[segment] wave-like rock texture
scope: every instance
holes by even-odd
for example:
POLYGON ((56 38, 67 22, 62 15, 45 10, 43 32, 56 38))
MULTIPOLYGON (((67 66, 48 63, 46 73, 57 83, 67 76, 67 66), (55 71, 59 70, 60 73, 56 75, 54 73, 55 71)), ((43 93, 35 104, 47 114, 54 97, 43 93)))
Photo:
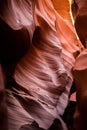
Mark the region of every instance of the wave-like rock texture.
MULTIPOLYGON (((69 22, 64 19, 61 16, 54 8, 54 7, 50 1, 42 0, 40 0, 35 3, 34 18, 35 27, 36 29, 33 36, 33 40, 32 41, 30 50, 29 50, 27 55, 23 58, 17 66, 15 73, 15 78, 17 82, 18 83, 26 88, 35 99, 33 100, 35 100, 43 105, 46 111, 47 111, 55 117, 57 117, 57 112, 61 114, 63 114, 65 108, 67 104, 69 92, 71 86, 73 81, 71 73, 71 69, 75 61, 75 57, 76 53, 80 51, 81 44, 80 43, 76 36, 74 28, 72 24, 69 24, 70 20, 69 22)), ((36 121, 40 124, 42 124, 41 120, 42 121, 44 122, 43 127, 47 127, 46 124, 50 124, 48 123, 51 122, 49 118, 48 121, 44 120, 44 121, 41 119, 37 118, 36 121)), ((42 118, 47 118, 47 117, 46 113, 42 118)), ((37 113, 39 112, 37 107, 37 113)))
POLYGON ((67 105, 68 99, 69 94, 73 79, 71 72, 71 68, 72 68, 75 62, 75 58, 77 55, 81 50, 82 46, 78 39, 73 25, 72 22, 70 10, 70 4, 68 1, 64 1, 64 8, 67 4, 68 9, 67 11, 61 12, 63 8, 62 3, 58 0, 58 4, 60 4, 61 10, 59 8, 59 12, 56 8, 55 3, 50 0, 20 0, 18 1, 10 1, 5 8, 5 10, 1 17, 2 17, 5 22, 12 28, 15 30, 17 30, 24 27, 28 30, 30 36, 30 40, 29 43, 30 47, 27 53, 19 62, 16 67, 14 77, 16 81, 20 86, 19 89, 15 87, 13 88, 12 86, 11 93, 8 89, 8 103, 9 125, 9 130, 17 130, 21 127, 20 126, 25 124, 30 123, 34 120, 40 125, 38 126, 48 129, 49 127, 52 123, 55 118, 58 118, 62 124, 63 129, 65 130, 67 129, 65 125, 59 116, 60 113, 62 115, 67 105), (62 18, 65 13, 67 17, 62 18), (9 8, 6 10, 7 6, 9 8), (16 108, 20 108, 19 110, 16 108))

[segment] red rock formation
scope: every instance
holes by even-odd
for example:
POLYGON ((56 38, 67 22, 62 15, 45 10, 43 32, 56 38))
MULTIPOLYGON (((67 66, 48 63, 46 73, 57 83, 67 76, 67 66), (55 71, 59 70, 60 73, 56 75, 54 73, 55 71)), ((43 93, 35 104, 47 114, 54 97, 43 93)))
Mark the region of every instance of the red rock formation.
POLYGON ((81 41, 86 48, 87 44, 86 46, 87 42, 86 44, 87 41, 87 21, 86 23, 87 17, 87 10, 86 3, 87 5, 87 0, 82 1, 80 0, 75 0, 76 4, 77 4, 78 8, 77 16, 75 22, 75 27, 78 35, 81 41))
MULTIPOLYGON (((87 104, 86 106, 87 98, 87 49, 84 49, 81 53, 77 58, 73 69, 73 74, 75 79, 77 91, 77 108, 74 116, 75 122, 75 129, 78 130, 86 130, 87 128, 87 104)), ((86 23, 87 17, 87 0, 82 1, 80 0, 75 0, 76 3, 78 7, 78 9, 75 20, 75 25, 77 33, 80 39, 84 46, 85 47, 87 47, 87 21, 86 23)))
MULTIPOLYGON (((72 23, 70 24, 69 25, 70 21, 68 22, 59 14, 56 11, 53 6, 51 2, 52 1, 40 0, 36 2, 35 6, 34 17, 35 21, 35 25, 37 28, 34 34, 34 35, 31 48, 28 53, 21 61, 17 66, 15 73, 15 78, 18 83, 22 86, 26 86, 24 87, 28 90, 34 95, 35 99, 40 100, 40 102, 44 102, 45 109, 46 109, 54 115, 53 108, 55 111, 55 106, 57 106, 57 109, 61 115, 62 115, 67 104, 69 91, 73 80, 71 73, 71 69, 74 64, 75 60, 75 52, 80 51, 81 45, 79 41, 76 36, 74 27, 73 27, 72 23), (64 91, 64 86, 66 86, 65 89, 65 93, 61 93, 64 91), (48 107, 49 105, 49 108, 45 106, 46 103, 48 107), (59 95, 63 94, 62 95, 62 96, 59 95), (65 82, 68 81, 67 83, 65 82), (52 107, 53 109, 50 108, 52 107)), ((40 123, 38 117, 36 120, 40 123)), ((48 123, 51 122, 49 119, 48 123)), ((46 121, 42 122, 45 123, 45 122, 46 121)))
POLYGON ((77 56, 76 62, 73 69, 73 73, 75 80, 76 84, 77 96, 76 95, 77 99, 77 108, 74 116, 75 122, 74 121, 74 126, 76 130, 85 130, 87 129, 87 125, 86 120, 87 122, 87 115, 86 117, 87 113, 87 102, 86 104, 87 100, 87 49, 84 49, 78 57, 77 56))
POLYGON ((55 118, 58 118, 60 121, 64 130, 67 130, 66 126, 59 116, 59 114, 63 114, 68 102, 68 97, 73 80, 72 73, 71 75, 71 70, 75 62, 76 55, 81 51, 82 46, 76 35, 75 29, 72 23, 70 12, 70 5, 68 1, 66 1, 62 4, 59 0, 52 3, 51 0, 28 0, 18 1, 16 0, 14 1, 7 2, 8 7, 4 5, 5 9, 1 16, 2 19, 14 30, 18 30, 24 27, 28 30, 30 38, 29 45, 30 43, 30 47, 27 53, 18 63, 14 73, 13 77, 19 85, 12 87, 7 90, 8 106, 9 123, 9 128, 15 130, 19 129, 21 125, 35 121, 40 125, 38 126, 48 129, 51 124, 55 118), (61 5, 56 8, 58 3, 61 5))

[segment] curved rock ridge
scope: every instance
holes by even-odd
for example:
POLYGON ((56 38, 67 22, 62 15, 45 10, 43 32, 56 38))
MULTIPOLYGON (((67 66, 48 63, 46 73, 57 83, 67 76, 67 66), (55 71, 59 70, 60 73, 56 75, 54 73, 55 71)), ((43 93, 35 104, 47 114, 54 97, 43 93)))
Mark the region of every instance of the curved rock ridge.
POLYGON ((35 3, 34 19, 35 21, 36 30, 33 37, 31 48, 28 53, 21 61, 17 66, 17 68, 15 74, 15 78, 18 84, 19 83, 21 86, 25 86, 35 98, 41 102, 42 102, 48 106, 51 105, 49 110, 49 108, 45 108, 49 111, 52 111, 51 107, 54 108, 57 106, 57 110, 60 111, 59 106, 61 106, 63 111, 59 113, 63 113, 64 109, 66 105, 67 104, 69 91, 73 80, 72 77, 71 73, 71 69, 75 61, 74 54, 78 51, 80 51, 81 44, 80 43, 76 36, 75 31, 73 26, 72 30, 65 21, 55 10, 51 2, 52 1, 40 0, 35 3), (64 96, 66 99, 66 101, 65 99, 63 102, 64 96), (62 104, 64 102, 65 100, 66 102, 67 103, 62 104), (65 88, 65 93, 62 93, 63 92, 65 88), (61 93, 62 95, 60 98, 61 93))
POLYGON ((38 104, 37 108, 35 109, 37 110, 36 114, 39 114, 39 102, 43 107, 41 111, 44 109, 46 110, 44 110, 46 114, 44 115, 41 113, 40 117, 36 117, 32 115, 32 116, 39 124, 41 126, 44 128, 48 128, 52 122, 54 118, 58 117, 57 108, 56 108, 58 101, 59 97, 64 90, 68 80, 68 78, 63 62, 61 55, 61 51, 62 49, 61 44, 58 38, 55 26, 56 17, 54 9, 52 4, 51 1, 47 1, 39 0, 41 1, 37 1, 35 5, 35 9, 34 16, 36 29, 33 36, 31 48, 30 49, 26 55, 20 62, 17 66, 15 73, 15 76, 16 82, 28 90, 30 94, 38 104), (45 119, 44 121, 42 120, 45 119))
POLYGON ((56 18, 57 18, 56 22, 56 26, 58 38, 60 40, 62 48, 62 53, 61 53, 63 60, 64 65, 66 69, 67 73, 70 79, 71 78, 72 80, 68 83, 70 84, 67 84, 65 91, 60 97, 58 104, 58 109, 60 112, 62 114, 65 107, 67 103, 69 90, 70 90, 70 85, 71 87, 72 81, 73 80, 72 77, 71 70, 75 62, 75 59, 82 49, 83 48, 84 48, 80 42, 75 30, 73 23, 72 15, 71 14, 71 10, 72 12, 71 8, 73 1, 69 1, 65 0, 63 2, 58 0, 58 1, 51 0, 54 2, 54 7, 59 5, 61 5, 57 9, 55 8, 57 12, 56 13, 56 18), (66 17, 63 17, 63 14, 62 16, 60 12, 64 11, 66 17))
POLYGON ((69 25, 61 15, 56 12, 52 3, 50 0, 37 0, 35 4, 34 17, 34 21, 36 29, 34 33, 31 48, 28 52, 27 54, 20 62, 17 66, 15 73, 15 78, 17 82, 18 83, 22 86, 25 86, 26 89, 30 91, 31 95, 32 95, 39 101, 44 103, 45 108, 52 112, 51 106, 54 109, 56 105, 57 106, 57 110, 62 114, 67 104, 69 91, 72 84, 73 79, 71 73, 71 69, 75 61, 75 57, 76 53, 80 52, 82 46, 77 37, 76 34, 74 27, 69 27, 72 25, 69 25), (51 107, 47 108, 46 108, 45 104, 51 107), (62 92, 66 91, 65 92, 65 93, 62 92))
POLYGON ((73 71, 73 75, 75 79, 77 93, 76 97, 77 103, 76 110, 74 116, 74 126, 76 130, 84 130, 82 129, 86 130, 87 128, 87 122, 86 124, 87 116, 86 118, 87 108, 86 102, 87 100, 87 49, 84 49, 76 59, 75 66, 74 64, 73 71))
POLYGON ((75 4, 76 2, 78 9, 77 7, 77 11, 75 21, 75 27, 78 35, 81 41, 85 48, 76 59, 76 61, 73 67, 73 75, 75 80, 77 93, 76 97, 77 103, 76 110, 74 116, 74 126, 76 130, 84 130, 82 129, 86 130, 87 128, 87 122, 86 124, 87 118, 86 116, 87 112, 87 104, 86 106, 87 98, 87 21, 86 23, 87 19, 87 0, 82 1, 80 0, 75 0, 75 4))

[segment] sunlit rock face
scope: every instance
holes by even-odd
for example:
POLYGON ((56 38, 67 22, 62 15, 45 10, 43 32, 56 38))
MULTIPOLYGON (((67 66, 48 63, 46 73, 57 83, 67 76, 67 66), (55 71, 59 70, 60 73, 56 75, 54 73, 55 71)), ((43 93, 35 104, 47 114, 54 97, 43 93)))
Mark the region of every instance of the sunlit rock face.
POLYGON ((70 7, 71 5, 69 0, 59 1, 61 0, 51 0, 53 4, 55 9, 64 19, 69 20, 71 19, 70 12, 70 7))
POLYGON ((68 102, 68 97, 73 80, 72 73, 71 75, 71 70, 75 62, 75 58, 81 50, 82 46, 77 37, 72 21, 70 13, 70 5, 68 1, 64 1, 62 4, 59 0, 58 1, 44 0, 22 0, 17 1, 13 1, 7 2, 8 8, 5 5, 5 10, 0 17, 14 30, 18 30, 24 27, 28 30, 30 38, 29 43, 30 47, 27 53, 18 63, 13 76, 16 81, 20 86, 20 89, 12 88, 14 94, 8 93, 8 106, 9 122, 9 126, 11 130, 17 130, 20 126, 30 122, 30 123, 34 120, 40 125, 38 126, 48 129, 51 124, 56 117, 61 121, 63 129, 66 130, 66 126, 62 121, 59 116, 59 114, 63 114, 68 102), (18 112, 17 107, 20 107, 20 112, 18 112), (11 108, 9 104, 16 106, 11 108), (57 4, 59 5, 57 10, 57 4), (16 121, 13 122, 14 118, 16 121), (21 118, 24 119, 25 120, 21 120, 21 118), (17 122, 16 119, 17 117, 17 122))
MULTIPOLYGON (((71 82, 73 81, 72 77, 71 70, 73 66, 75 61, 75 57, 78 55, 79 51, 79 50, 82 46, 78 39, 76 35, 75 29, 73 25, 73 20, 71 14, 71 5, 69 5, 73 2, 71 1, 66 1, 66 0, 62 3, 61 1, 53 1, 54 7, 55 8, 57 12, 56 11, 57 16, 56 14, 57 18, 56 27, 59 40, 61 41, 62 51, 61 55, 62 55, 64 65, 67 71, 68 76, 72 79, 71 82), (61 13, 62 11, 65 12, 66 16, 65 14, 63 18, 63 14, 61 13), (58 9, 57 7, 59 4, 61 6, 58 6, 62 8, 58 9)), ((65 100, 62 99, 66 99, 66 100, 66 102, 68 97, 66 96, 65 98, 65 95, 67 94, 63 93, 59 100, 58 110, 62 113, 64 111, 62 111, 64 107, 63 101, 64 102, 65 100)), ((65 92, 66 90, 69 94, 70 87, 71 85, 69 85, 71 84, 67 85, 65 92)))

